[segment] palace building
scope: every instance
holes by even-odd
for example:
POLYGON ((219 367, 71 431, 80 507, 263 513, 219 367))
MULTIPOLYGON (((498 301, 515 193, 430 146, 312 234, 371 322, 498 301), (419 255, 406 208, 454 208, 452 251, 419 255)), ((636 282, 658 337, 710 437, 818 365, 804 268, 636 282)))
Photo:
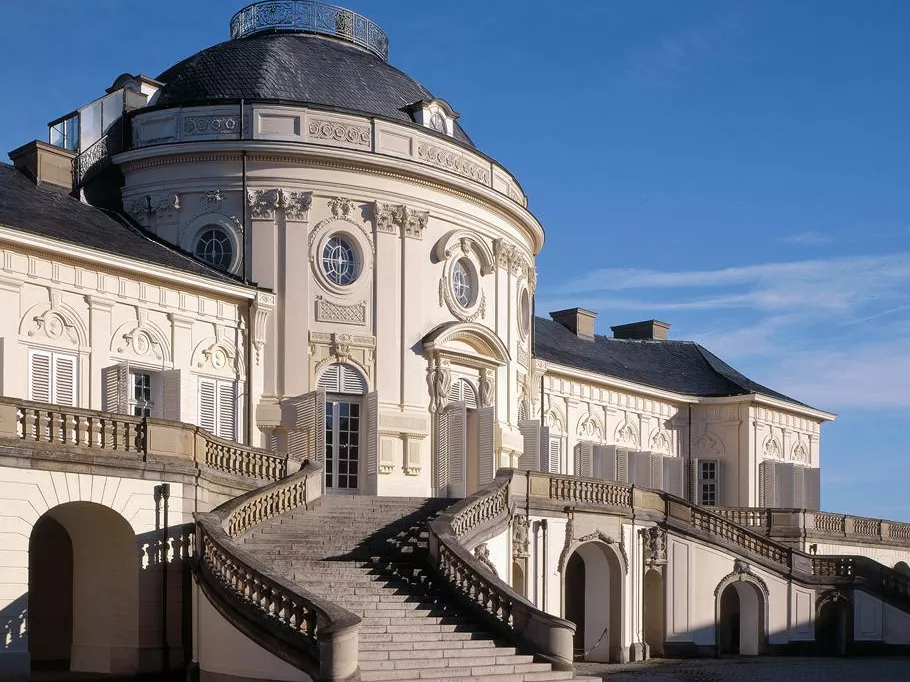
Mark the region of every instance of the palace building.
POLYGON ((575 660, 630 661, 656 656, 779 653, 850 654, 910 648, 910 524, 821 512, 821 430, 835 416, 754 382, 697 343, 672 338, 667 322, 614 320, 611 337, 595 334, 595 313, 578 307, 535 316, 536 268, 545 233, 515 175, 474 145, 454 106, 390 64, 387 34, 368 17, 310 0, 267 0, 244 7, 230 21, 230 36, 154 76, 122 74, 95 100, 49 123, 49 138, 10 151, 11 165, 0 165, 0 626, 0 679, 28 679, 33 671, 192 675, 211 680, 572 679, 575 660))

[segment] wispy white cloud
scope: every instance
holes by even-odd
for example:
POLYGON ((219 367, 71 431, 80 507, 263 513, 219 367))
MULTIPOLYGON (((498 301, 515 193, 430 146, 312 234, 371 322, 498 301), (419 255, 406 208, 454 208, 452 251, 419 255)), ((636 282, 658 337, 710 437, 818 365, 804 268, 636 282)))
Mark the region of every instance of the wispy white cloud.
POLYGON ((806 231, 788 235, 783 237, 782 241, 790 244, 804 246, 815 246, 827 244, 833 241, 833 236, 814 231, 806 231))

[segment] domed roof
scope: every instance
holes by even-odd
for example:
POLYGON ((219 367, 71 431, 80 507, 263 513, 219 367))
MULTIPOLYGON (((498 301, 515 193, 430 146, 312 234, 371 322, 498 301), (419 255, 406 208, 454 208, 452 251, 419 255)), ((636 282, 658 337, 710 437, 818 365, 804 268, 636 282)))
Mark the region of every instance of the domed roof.
MULTIPOLYGON (((306 105, 377 116, 409 123, 414 121, 404 108, 420 100, 433 100, 433 95, 419 83, 377 56, 352 44, 317 35, 297 33, 261 33, 217 44, 181 61, 156 78, 164 84, 155 103, 159 108, 244 100, 306 105)), ((460 142, 472 145, 471 140, 456 122, 453 137, 460 142)))

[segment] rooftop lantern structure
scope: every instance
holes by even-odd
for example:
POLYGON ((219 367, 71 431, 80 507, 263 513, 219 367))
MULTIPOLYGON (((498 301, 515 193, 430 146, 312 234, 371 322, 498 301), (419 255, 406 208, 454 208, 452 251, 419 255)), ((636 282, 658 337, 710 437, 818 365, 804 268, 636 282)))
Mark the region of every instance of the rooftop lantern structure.
POLYGON ((345 8, 309 0, 265 0, 244 7, 233 16, 230 23, 230 33, 232 41, 259 34, 279 32, 288 33, 303 33, 323 35, 354 44, 374 54, 384 60, 388 61, 388 38, 384 31, 375 23, 366 17, 345 8))

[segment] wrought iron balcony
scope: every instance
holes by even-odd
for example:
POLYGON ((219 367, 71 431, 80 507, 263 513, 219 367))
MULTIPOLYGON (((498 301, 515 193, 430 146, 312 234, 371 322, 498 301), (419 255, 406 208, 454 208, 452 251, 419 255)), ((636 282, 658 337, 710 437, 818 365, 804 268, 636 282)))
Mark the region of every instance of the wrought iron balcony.
POLYGON ((311 33, 325 35, 353 43, 371 52, 384 60, 388 59, 388 38, 384 31, 370 19, 345 8, 308 0, 265 0, 244 7, 233 16, 230 23, 231 40, 266 32, 311 33))

